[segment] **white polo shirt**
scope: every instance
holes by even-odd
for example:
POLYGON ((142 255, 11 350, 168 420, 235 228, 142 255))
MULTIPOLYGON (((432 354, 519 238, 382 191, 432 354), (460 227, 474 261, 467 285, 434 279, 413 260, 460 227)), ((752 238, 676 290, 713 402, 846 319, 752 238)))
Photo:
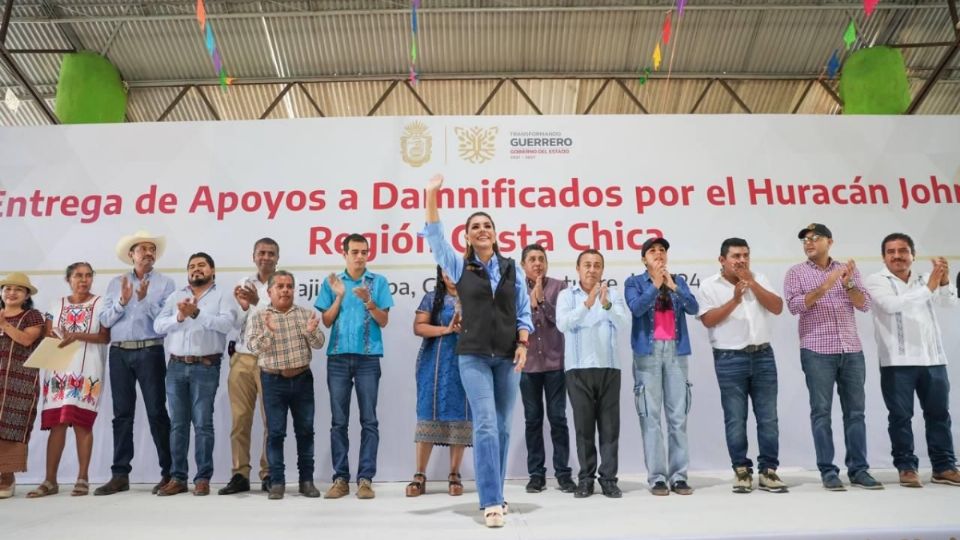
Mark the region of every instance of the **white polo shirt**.
POLYGON ((866 278, 865 285, 873 300, 872 312, 880 367, 901 366, 924 366, 945 365, 947 360, 941 337, 941 331, 933 306, 954 306, 960 304, 956 288, 952 285, 938 287, 934 293, 926 286, 929 274, 912 273, 907 282, 902 281, 886 268, 866 278))
MULTIPOLYGON (((771 330, 773 314, 762 306, 752 291, 748 290, 743 296, 741 302, 724 321, 708 329, 709 338, 713 348, 739 350, 751 345, 758 345, 771 342, 771 330)), ((710 310, 720 307, 734 297, 735 286, 718 273, 702 281, 697 295, 700 311, 695 318, 699 319, 710 310)), ((765 276, 761 274, 754 274, 754 281, 768 291, 775 292, 765 276)))

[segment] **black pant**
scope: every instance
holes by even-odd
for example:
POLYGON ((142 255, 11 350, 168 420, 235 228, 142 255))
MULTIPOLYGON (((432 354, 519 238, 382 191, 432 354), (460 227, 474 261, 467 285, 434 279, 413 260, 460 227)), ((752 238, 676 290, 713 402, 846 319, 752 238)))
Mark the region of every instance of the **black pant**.
POLYGON ((569 454, 569 432, 566 419, 566 407, 564 373, 563 369, 553 371, 521 374, 520 387, 526 426, 525 435, 528 454, 527 463, 529 476, 546 476, 544 439, 543 439, 544 399, 546 403, 546 411, 550 426, 551 438, 553 445, 553 463, 555 476, 559 478, 571 476, 571 469, 568 464, 569 454))
POLYGON ((580 467, 578 478, 582 480, 593 480, 598 470, 597 463, 597 450, 595 444, 595 433, 599 430, 599 441, 601 464, 599 468, 600 480, 617 480, 620 419, 619 405, 620 401, 621 373, 619 369, 605 368, 587 368, 566 371, 566 384, 573 410, 577 450, 580 467))

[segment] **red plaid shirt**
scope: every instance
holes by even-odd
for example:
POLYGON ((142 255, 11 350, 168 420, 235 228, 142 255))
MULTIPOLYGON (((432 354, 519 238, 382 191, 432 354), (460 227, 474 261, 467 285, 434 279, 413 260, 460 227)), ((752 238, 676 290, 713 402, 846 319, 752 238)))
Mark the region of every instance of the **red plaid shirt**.
MULTIPOLYGON (((831 272, 842 267, 843 263, 831 259, 830 263, 824 270, 809 260, 794 266, 788 270, 784 282, 784 293, 789 311, 793 314, 799 314, 799 332, 801 348, 807 349, 820 354, 837 354, 863 351, 858 335, 854 314, 854 306, 839 279, 832 288, 809 308, 805 306, 804 297, 809 293, 823 284, 831 272)), ((854 286, 864 294, 866 301, 863 307, 858 309, 863 312, 869 311, 871 304, 871 298, 862 282, 858 268, 853 275, 854 286)))

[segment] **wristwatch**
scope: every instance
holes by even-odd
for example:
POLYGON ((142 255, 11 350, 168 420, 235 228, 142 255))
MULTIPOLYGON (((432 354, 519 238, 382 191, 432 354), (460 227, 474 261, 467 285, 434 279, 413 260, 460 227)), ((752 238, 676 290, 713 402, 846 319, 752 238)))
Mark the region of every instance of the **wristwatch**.
POLYGON ((193 319, 196 319, 198 316, 200 312, 199 308, 198 308, 189 316, 193 319))
POLYGON ((852 280, 848 280, 844 285, 845 290, 849 291, 855 288, 855 282, 852 280))

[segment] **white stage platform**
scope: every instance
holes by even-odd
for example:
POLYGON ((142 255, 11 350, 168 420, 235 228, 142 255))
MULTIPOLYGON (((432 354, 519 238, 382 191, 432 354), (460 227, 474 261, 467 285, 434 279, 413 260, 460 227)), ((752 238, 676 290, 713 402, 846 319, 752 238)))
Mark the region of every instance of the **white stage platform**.
POLYGON ((731 473, 696 474, 689 481, 697 492, 691 496, 653 497, 641 477, 621 478, 624 497, 616 501, 598 494, 582 500, 561 492, 553 486, 541 494, 526 494, 523 480, 508 481, 506 495, 511 507, 504 529, 484 529, 472 482, 465 482, 467 491, 461 498, 446 495, 446 483, 430 482, 426 496, 404 498, 404 483, 377 483, 375 500, 361 501, 352 496, 337 500, 307 499, 297 495, 295 486, 289 484, 286 499, 270 502, 261 491, 231 496, 211 495, 202 499, 189 493, 161 499, 149 494, 149 485, 134 485, 129 492, 106 497, 69 497, 70 484, 61 484, 62 493, 33 501, 24 497, 32 486, 19 486, 16 498, 0 501, 0 521, 9 538, 41 538, 73 534, 105 540, 144 540, 176 538, 231 539, 333 538, 391 540, 437 538, 456 540, 479 538, 542 539, 741 538, 799 538, 897 540, 952 539, 960 536, 960 488, 928 483, 930 471, 921 471, 926 487, 914 490, 896 485, 896 471, 880 471, 875 475, 888 486, 884 491, 868 491, 852 488, 846 492, 827 492, 821 488, 816 471, 780 471, 790 488, 789 494, 774 494, 758 491, 745 495, 730 493, 731 473))

